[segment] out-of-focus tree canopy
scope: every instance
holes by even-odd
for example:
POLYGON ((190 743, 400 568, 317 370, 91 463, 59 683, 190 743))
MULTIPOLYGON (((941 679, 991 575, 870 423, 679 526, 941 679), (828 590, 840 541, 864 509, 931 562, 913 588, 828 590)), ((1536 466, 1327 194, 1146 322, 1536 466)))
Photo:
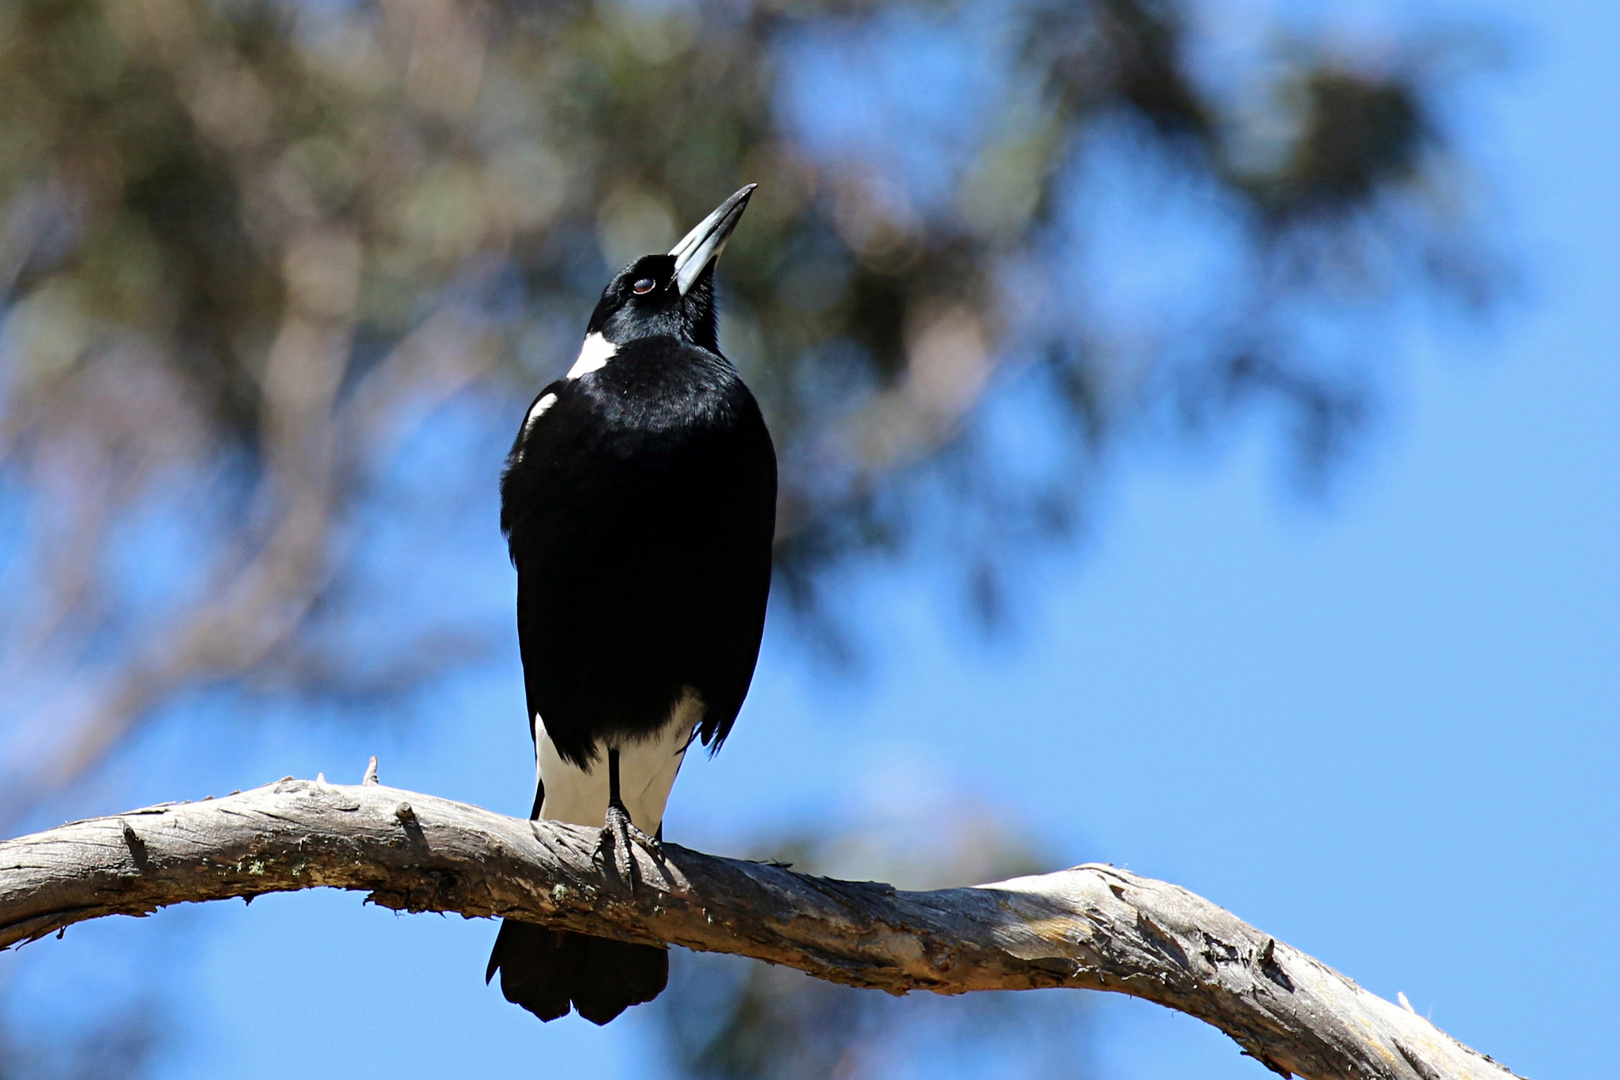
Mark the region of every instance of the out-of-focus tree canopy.
MULTIPOLYGON (((1374 59, 1257 29, 1242 48, 1212 48, 1198 9, 1150 0, 915 0, 604 0, 600 4, 414 0, 0 0, 0 823, 101 762, 162 705, 199 686, 362 701, 405 693, 481 648, 488 633, 428 604, 402 615, 393 600, 408 585, 360 557, 381 537, 426 530, 423 491, 494 487, 500 451, 425 458, 404 449, 456 401, 506 437, 532 393, 571 363, 589 309, 610 271, 640 252, 662 250, 741 182, 761 184, 721 266, 722 340, 764 405, 783 463, 776 603, 816 626, 833 606, 828 572, 862 554, 902 551, 930 527, 945 539, 981 613, 995 614, 998 579, 1031 542, 1070 534, 1112 445, 1167 418, 1172 428, 1208 430, 1252 400, 1272 405, 1308 476, 1330 463, 1362 422, 1388 323, 1416 296, 1447 295, 1478 306, 1490 279, 1439 113, 1448 87, 1418 48, 1390 47, 1374 59)), ((685 957, 660 1012, 681 1074, 727 1078, 886 1074, 926 1066, 950 1032, 1028 1073, 1071 1072, 1076 1009, 1070 1000, 894 1001, 753 965, 685 957)), ((132 1013, 58 1062, 0 1033, 0 1074, 108 1076, 139 1072, 146 1022, 132 1013)), ((1019 845, 963 823, 951 883, 1012 873, 1019 845)), ((789 857, 846 873, 857 841, 816 837, 789 857)), ((866 871, 898 880, 894 861, 865 858, 866 871)))
POLYGON ((1072 528, 1101 449, 1156 405, 1201 424, 1256 395, 1282 402, 1306 463, 1326 461, 1356 425, 1375 355, 1329 356, 1312 344, 1324 319, 1371 320, 1404 296, 1438 287, 1477 300, 1466 213, 1424 63, 1393 50, 1376 66, 1297 40, 1237 61, 1206 51, 1187 11, 1155 0, 874 5, 850 0, 656 0, 500 4, 451 0, 0 0, 0 685, 0 781, 9 813, 103 759, 152 710, 188 687, 246 685, 321 694, 397 693, 464 654, 462 628, 427 622, 353 646, 358 534, 411 512, 401 486, 494 484, 498 459, 400 477, 398 447, 443 402, 473 394, 514 431, 520 403, 571 361, 586 314, 611 267, 670 242, 742 181, 761 185, 722 265, 723 342, 763 402, 783 462, 778 599, 810 618, 825 610, 824 572, 852 554, 905 547, 924 500, 941 513, 980 608, 991 613, 1005 551, 1072 528), (1010 452, 980 408, 1000 393, 1032 396, 1054 435, 1039 453, 1010 452), (1200 287, 1125 290, 1110 269, 1123 236, 1200 287), (1187 228, 1132 240, 1119 215, 1164 203, 1187 228))

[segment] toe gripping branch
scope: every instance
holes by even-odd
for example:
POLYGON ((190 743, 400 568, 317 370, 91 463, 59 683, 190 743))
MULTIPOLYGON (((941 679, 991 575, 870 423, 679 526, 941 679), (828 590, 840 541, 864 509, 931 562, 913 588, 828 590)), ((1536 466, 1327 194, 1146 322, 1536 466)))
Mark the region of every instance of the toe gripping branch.
POLYGON ((630 849, 632 843, 647 851, 658 864, 663 865, 663 854, 660 839, 648 834, 634 824, 621 798, 618 749, 609 749, 608 754, 609 782, 609 803, 601 834, 599 850, 605 862, 611 861, 621 878, 629 883, 633 891, 640 882, 639 870, 630 849))

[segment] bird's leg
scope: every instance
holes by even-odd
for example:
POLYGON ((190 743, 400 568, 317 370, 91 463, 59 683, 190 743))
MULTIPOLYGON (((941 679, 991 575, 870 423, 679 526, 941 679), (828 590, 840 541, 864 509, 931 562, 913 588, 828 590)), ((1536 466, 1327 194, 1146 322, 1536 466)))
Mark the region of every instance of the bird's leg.
POLYGON ((633 843, 643 848, 660 864, 664 860, 660 838, 651 837, 634 824, 621 798, 619 771, 619 751, 611 748, 608 752, 609 786, 609 802, 604 823, 601 842, 604 847, 611 842, 615 850, 615 867, 623 878, 629 882, 633 890, 638 884, 638 871, 629 847, 633 843))

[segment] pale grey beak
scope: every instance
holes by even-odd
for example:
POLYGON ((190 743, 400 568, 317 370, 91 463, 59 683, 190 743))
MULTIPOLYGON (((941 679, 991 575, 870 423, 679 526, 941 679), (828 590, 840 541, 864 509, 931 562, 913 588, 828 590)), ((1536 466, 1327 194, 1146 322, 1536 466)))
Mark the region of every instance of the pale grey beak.
POLYGON ((750 183, 729 197, 681 240, 668 254, 675 257, 675 282, 682 296, 687 293, 708 264, 719 257, 730 235, 741 218, 752 192, 757 185, 750 183))

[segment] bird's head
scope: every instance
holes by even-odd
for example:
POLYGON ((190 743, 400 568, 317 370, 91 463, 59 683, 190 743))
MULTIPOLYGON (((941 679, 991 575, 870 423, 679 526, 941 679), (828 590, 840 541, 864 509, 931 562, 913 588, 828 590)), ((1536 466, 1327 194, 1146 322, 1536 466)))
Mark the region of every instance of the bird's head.
POLYGON ((755 185, 751 183, 732 195, 686 235, 668 254, 645 255, 624 268, 608 283, 592 316, 586 335, 599 335, 614 346, 655 335, 670 335, 718 353, 713 276, 715 263, 744 211, 755 185))

